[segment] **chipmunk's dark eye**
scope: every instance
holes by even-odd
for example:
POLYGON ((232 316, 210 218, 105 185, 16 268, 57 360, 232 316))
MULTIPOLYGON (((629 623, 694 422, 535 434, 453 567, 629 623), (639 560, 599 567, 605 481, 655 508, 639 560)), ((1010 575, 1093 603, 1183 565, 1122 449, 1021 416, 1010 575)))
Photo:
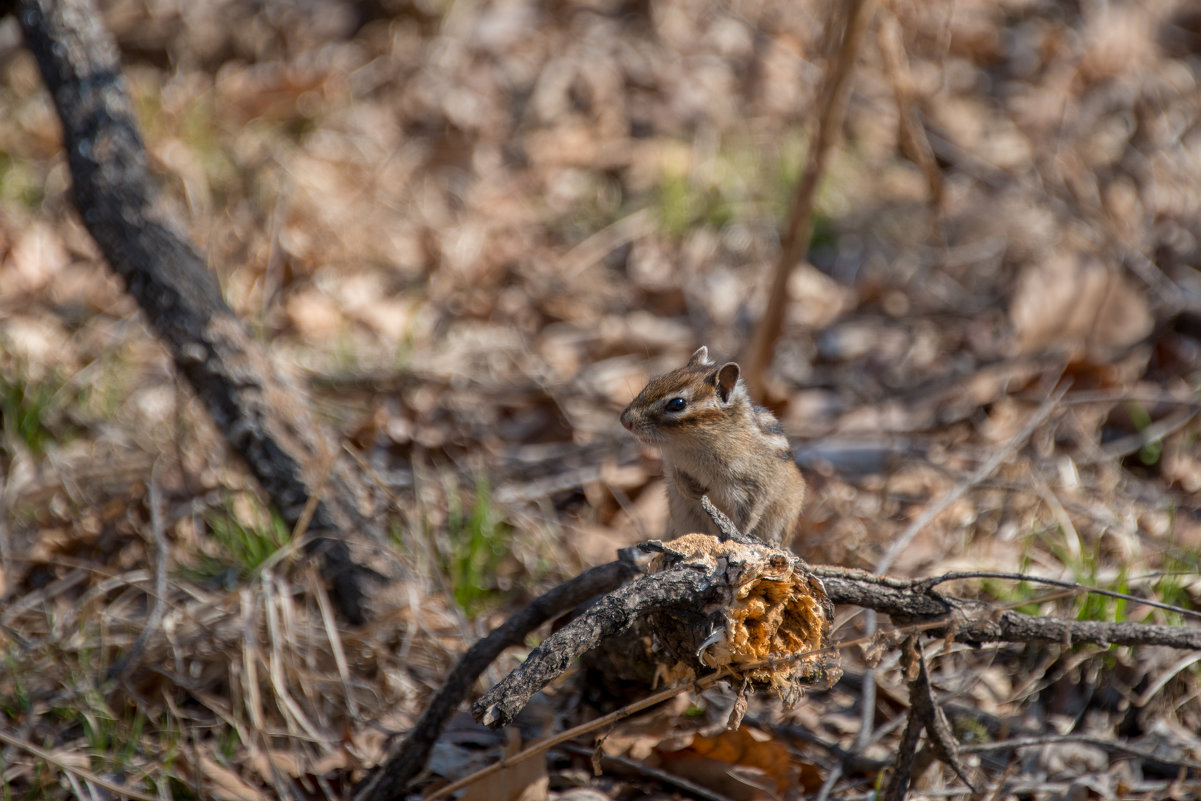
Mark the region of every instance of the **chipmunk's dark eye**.
POLYGON ((680 397, 675 397, 668 400, 664 407, 667 412, 671 412, 673 413, 683 411, 686 407, 687 404, 684 398, 680 397))

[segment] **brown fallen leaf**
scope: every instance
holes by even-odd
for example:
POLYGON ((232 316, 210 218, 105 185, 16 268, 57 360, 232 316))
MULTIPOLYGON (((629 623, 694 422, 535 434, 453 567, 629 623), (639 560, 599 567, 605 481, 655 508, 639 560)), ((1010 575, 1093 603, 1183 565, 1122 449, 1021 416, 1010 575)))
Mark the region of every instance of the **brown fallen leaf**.
POLYGON ((181 780, 193 787, 199 786, 204 788, 206 796, 222 801, 266 801, 270 796, 249 783, 233 770, 224 766, 205 754, 182 748, 177 757, 176 765, 181 780))
POLYGON ((675 751, 659 753, 663 768, 731 798, 748 801, 782 797, 788 788, 797 786, 801 776, 800 767, 793 762, 790 751, 784 743, 748 725, 732 731, 724 731, 713 737, 696 735, 688 747, 675 751))
POLYGON ((1071 355, 1092 363, 1105 363, 1150 334, 1154 322, 1143 293, 1124 275, 1088 256, 1061 254, 1028 268, 1021 276, 1010 307, 1010 321, 1014 328, 1020 353, 1028 354, 1051 350, 1067 351, 1071 355))
MULTIPOLYGON (((461 801, 545 801, 548 797, 549 782, 545 759, 531 758, 506 767, 486 780, 470 785, 461 797, 461 801)), ((517 729, 509 728, 504 754, 507 759, 522 750, 522 739, 517 729)))

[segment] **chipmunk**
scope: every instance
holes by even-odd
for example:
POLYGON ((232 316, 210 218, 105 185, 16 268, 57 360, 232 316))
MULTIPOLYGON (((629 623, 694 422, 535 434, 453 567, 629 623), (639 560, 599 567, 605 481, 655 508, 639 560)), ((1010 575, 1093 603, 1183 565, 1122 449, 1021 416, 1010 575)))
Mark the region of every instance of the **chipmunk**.
POLYGON ((716 367, 704 345, 695 352, 686 365, 651 380, 620 415, 621 424, 642 442, 660 448, 668 481, 669 519, 667 535, 672 537, 695 532, 718 535, 717 527, 703 509, 699 498, 705 494, 743 532, 774 546, 790 540, 797 526, 806 486, 779 422, 770 411, 752 404, 737 363, 729 362, 716 367))

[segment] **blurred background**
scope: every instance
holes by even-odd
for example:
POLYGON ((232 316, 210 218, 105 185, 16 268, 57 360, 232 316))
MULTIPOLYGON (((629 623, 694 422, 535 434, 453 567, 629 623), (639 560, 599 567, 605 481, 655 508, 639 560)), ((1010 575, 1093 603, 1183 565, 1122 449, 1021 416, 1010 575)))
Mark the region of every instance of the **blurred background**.
MULTIPOLYGON (((630 543, 661 535, 666 514, 658 463, 618 426, 617 414, 652 375, 679 365, 702 343, 719 358, 747 358, 816 122, 816 99, 829 62, 830 3, 805 0, 614 2, 327 0, 113 0, 99 5, 118 44, 155 172, 240 318, 309 388, 322 419, 347 442, 387 502, 393 550, 412 570, 384 615, 334 647, 302 558, 272 556, 287 538, 98 254, 72 207, 56 115, 13 18, 0 22, 0 462, 4 612, 0 706, 23 736, 156 791, 224 798, 314 794, 313 775, 344 784, 381 758, 387 734, 408 728, 455 655, 518 604, 630 543), (141 631, 154 548, 146 497, 152 478, 164 496, 174 633, 153 636, 136 686, 87 691, 141 631)), ((876 3, 855 66, 845 120, 818 191, 811 248, 794 272, 767 388, 811 486, 804 534, 793 550, 812 561, 925 576, 949 569, 1017 570, 1119 589, 1195 609, 1201 533, 1201 250, 1201 14, 1189 2, 892 1, 876 3)), ((1089 721, 1130 738, 1155 735, 1199 759, 1201 673, 1171 652, 1027 647, 949 658, 931 669, 986 677, 956 690, 993 716, 1026 715, 1038 731, 1089 721)), ((955 587, 1035 611, 1093 619, 1180 622, 1168 612, 1089 596, 1042 602, 1038 587, 1000 582, 955 587)), ((802 722, 834 744, 856 738, 855 693, 830 690, 803 710, 765 709, 761 724, 802 722)), ((30 797, 63 798, 61 780, 16 751, 4 757, 6 780, 30 797)), ((822 782, 829 754, 791 742, 779 780, 822 782)), ((1155 781, 1103 750, 1087 769, 1101 781, 1155 781)), ((554 698, 559 722, 578 714, 566 689, 554 698)), ((1053 784, 1054 768, 1034 761, 1022 773, 1053 784)), ((872 777, 848 775, 844 791, 861 792, 872 777)), ((463 772, 463 756, 447 758, 443 775, 463 772)))

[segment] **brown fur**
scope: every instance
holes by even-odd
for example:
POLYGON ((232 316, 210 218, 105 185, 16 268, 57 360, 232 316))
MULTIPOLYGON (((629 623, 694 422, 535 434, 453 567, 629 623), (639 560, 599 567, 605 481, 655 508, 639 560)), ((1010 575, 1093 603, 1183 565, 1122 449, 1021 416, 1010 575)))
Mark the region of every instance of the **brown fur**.
POLYGON ((673 537, 692 532, 719 533, 699 502, 704 494, 743 531, 774 545, 789 541, 796 530, 806 488, 776 417, 751 402, 736 363, 730 362, 719 367, 709 360, 707 349, 702 346, 684 366, 651 380, 622 413, 621 422, 641 441, 661 448, 668 482, 669 516, 667 536, 673 537), (667 406, 676 397, 684 400, 684 408, 677 412, 667 406))

